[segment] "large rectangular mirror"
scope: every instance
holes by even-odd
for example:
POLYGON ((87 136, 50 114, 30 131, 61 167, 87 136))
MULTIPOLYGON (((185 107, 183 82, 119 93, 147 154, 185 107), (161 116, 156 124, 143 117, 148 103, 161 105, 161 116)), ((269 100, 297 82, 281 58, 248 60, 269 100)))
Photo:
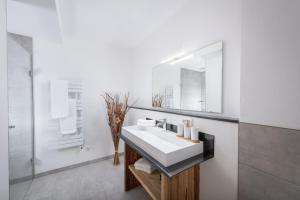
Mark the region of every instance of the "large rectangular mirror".
POLYGON ((220 113, 222 112, 222 57, 223 45, 221 41, 215 43, 199 49, 193 52, 167 59, 157 66, 153 67, 152 100, 152 106, 156 107, 196 111, 220 113))

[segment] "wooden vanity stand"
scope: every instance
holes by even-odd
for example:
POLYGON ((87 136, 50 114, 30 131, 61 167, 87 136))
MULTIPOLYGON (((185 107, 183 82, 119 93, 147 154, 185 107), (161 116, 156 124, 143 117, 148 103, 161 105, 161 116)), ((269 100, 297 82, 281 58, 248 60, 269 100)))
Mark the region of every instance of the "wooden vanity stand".
POLYGON ((178 173, 171 177, 169 177, 163 173, 162 173, 157 170, 151 174, 146 173, 135 169, 133 165, 141 156, 137 151, 125 143, 125 159, 124 163, 125 171, 125 191, 128 191, 140 185, 142 185, 152 199, 157 200, 199 200, 199 191, 200 169, 199 164, 196 164, 185 170, 178 173))

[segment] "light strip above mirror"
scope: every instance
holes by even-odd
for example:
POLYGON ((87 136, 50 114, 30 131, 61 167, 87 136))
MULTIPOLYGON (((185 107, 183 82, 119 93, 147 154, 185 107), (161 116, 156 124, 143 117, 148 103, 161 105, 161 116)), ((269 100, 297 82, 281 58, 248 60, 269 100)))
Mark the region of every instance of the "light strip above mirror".
POLYGON ((181 58, 176 58, 169 64, 173 65, 182 61, 187 60, 195 56, 193 55, 195 54, 191 54, 186 56, 185 56, 181 58))
POLYGON ((161 64, 167 63, 176 59, 178 59, 186 54, 184 53, 186 52, 182 51, 178 53, 173 56, 167 58, 161 61, 161 64))

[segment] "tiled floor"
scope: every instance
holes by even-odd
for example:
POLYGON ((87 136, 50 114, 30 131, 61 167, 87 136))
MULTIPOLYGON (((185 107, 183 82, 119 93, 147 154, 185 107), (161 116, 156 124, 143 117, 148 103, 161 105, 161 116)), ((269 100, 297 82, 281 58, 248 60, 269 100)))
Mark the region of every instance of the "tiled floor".
MULTIPOLYGON (((23 198, 25 200, 148 200, 150 198, 141 186, 128 192, 124 192, 123 157, 121 157, 121 164, 118 166, 112 166, 112 160, 100 161, 100 162, 69 170, 46 176, 34 179, 29 189, 23 198)), ((28 188, 28 183, 19 183, 11 186, 11 200, 22 200, 22 192, 28 188)))

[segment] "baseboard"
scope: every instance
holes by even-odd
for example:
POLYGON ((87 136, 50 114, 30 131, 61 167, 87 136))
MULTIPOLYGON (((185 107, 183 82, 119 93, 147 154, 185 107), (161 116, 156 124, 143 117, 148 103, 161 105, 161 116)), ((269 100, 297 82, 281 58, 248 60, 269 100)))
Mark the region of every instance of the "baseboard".
MULTIPOLYGON (((10 181, 10 184, 14 184, 31 180, 34 178, 37 178, 45 176, 52 174, 58 173, 64 171, 80 167, 106 160, 111 159, 115 156, 114 155, 110 155, 108 156, 107 156, 100 158, 84 162, 79 163, 77 164, 71 165, 64 167, 40 173, 37 174, 32 177, 33 176, 30 176, 14 179, 10 181)), ((121 156, 125 155, 124 154, 124 152, 122 152, 118 154, 121 156)))
POLYGON ((24 177, 13 179, 9 181, 10 185, 16 184, 19 183, 29 181, 33 179, 33 176, 28 176, 24 177))

